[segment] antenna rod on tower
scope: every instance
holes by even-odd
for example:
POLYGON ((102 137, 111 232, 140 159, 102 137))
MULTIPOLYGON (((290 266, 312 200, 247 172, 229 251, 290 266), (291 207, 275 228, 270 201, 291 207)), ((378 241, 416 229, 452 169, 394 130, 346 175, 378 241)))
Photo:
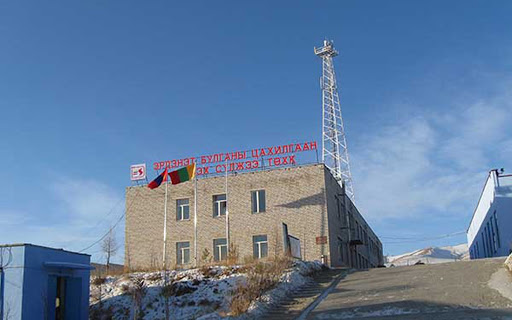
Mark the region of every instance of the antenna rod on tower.
POLYGON ((335 178, 344 188, 347 195, 354 203, 355 201, 350 168, 348 151, 344 129, 339 96, 336 81, 333 58, 339 54, 334 48, 332 41, 324 40, 324 46, 319 48, 314 47, 314 53, 322 59, 322 76, 320 79, 320 84, 322 91, 322 161, 325 165, 332 173, 335 178))

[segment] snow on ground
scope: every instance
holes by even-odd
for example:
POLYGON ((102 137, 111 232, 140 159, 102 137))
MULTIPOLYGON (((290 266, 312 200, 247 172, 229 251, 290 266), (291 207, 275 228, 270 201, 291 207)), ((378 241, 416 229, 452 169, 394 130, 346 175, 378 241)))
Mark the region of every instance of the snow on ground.
POLYGON ((392 264, 396 266, 413 265, 420 261, 426 264, 432 264, 450 262, 460 260, 467 260, 469 257, 467 243, 454 246, 438 247, 430 247, 395 256, 387 256, 387 266, 392 264))
POLYGON ((512 252, 507 258, 504 264, 505 264, 505 266, 511 273, 512 271, 512 252))
MULTIPOLYGON (((235 286, 236 282, 242 275, 237 272, 239 267, 212 267, 203 271, 199 269, 194 269, 182 271, 168 271, 168 282, 170 291, 168 302, 171 319, 192 319, 226 306, 225 295, 228 290, 235 286)), ((103 309, 111 309, 115 319, 133 318, 134 309, 132 296, 129 292, 134 290, 134 279, 142 279, 147 291, 142 300, 142 307, 143 319, 161 319, 165 314, 165 298, 162 292, 165 282, 165 274, 161 272, 142 272, 113 277, 107 277, 105 283, 101 285, 103 309)), ((93 310, 99 308, 99 294, 100 286, 91 284, 90 304, 93 310)))
MULTIPOLYGON (((219 319, 228 315, 231 292, 238 284, 245 282, 247 269, 242 266, 215 266, 207 268, 192 269, 181 271, 169 271, 167 278, 168 287, 164 292, 168 292, 168 305, 171 319, 219 319)), ((103 310, 110 310, 114 319, 120 319, 133 318, 135 308, 133 294, 137 282, 144 284, 145 290, 142 300, 142 319, 164 319, 166 300, 163 290, 165 282, 163 272, 158 272, 141 272, 118 276, 109 276, 101 286, 97 285, 95 278, 91 280, 90 302, 91 306, 91 316, 100 309, 99 297, 101 288, 101 303, 103 310)), ((246 315, 240 318, 256 317, 266 311, 268 307, 276 303, 292 291, 297 289, 308 282, 312 273, 321 270, 322 266, 320 262, 309 262, 297 261, 291 269, 283 273, 277 286, 252 303, 246 315)))
POLYGON ((281 276, 280 284, 275 288, 264 294, 258 301, 254 301, 249 308, 246 316, 259 318, 258 316, 262 315, 271 306, 277 303, 292 292, 307 284, 311 279, 309 276, 315 272, 320 271, 323 265, 318 261, 309 262, 297 261, 294 266, 293 270, 285 273, 281 276))

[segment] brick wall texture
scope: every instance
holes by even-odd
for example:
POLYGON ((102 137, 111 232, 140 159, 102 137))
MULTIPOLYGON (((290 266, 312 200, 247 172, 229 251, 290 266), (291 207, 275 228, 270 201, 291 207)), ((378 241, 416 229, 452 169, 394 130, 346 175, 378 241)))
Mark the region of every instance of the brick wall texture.
MULTIPOLYGON (((333 266, 371 267, 382 263, 382 245, 332 176, 323 164, 312 165, 229 175, 227 179, 228 197, 227 204, 229 215, 229 238, 231 245, 236 247, 240 260, 253 256, 253 235, 267 235, 269 257, 283 253, 282 223, 288 224, 288 233, 300 239, 303 260, 323 260, 333 266), (378 250, 370 249, 370 245, 349 246, 350 241, 355 239, 355 221, 367 231, 368 243, 372 241, 377 245, 378 250), (251 191, 265 190, 266 202, 266 211, 261 213, 251 213, 251 191), (327 242, 317 244, 317 237, 326 237, 327 242)), ((194 232, 194 182, 190 181, 177 185, 168 185, 167 209, 167 227, 166 264, 170 267, 177 265, 176 242, 190 241, 190 263, 180 267, 188 267, 204 264, 201 257, 205 248, 213 255, 213 239, 226 238, 226 216, 213 217, 213 195, 225 194, 226 182, 225 176, 197 179, 197 260, 195 259, 194 232), (189 199, 190 207, 190 220, 177 221, 177 208, 176 203, 178 199, 189 199)), ((165 186, 151 190, 144 186, 126 187, 125 265, 133 269, 146 268, 159 268, 162 264, 165 186)))

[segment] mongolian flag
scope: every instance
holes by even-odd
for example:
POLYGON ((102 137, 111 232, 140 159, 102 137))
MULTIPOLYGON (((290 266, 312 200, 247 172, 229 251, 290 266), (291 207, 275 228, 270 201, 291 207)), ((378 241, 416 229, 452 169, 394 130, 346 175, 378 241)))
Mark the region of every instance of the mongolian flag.
POLYGON ((195 162, 194 164, 187 166, 175 171, 170 172, 169 174, 171 181, 173 185, 188 181, 193 179, 195 175, 195 162))
POLYGON ((161 184, 163 182, 167 181, 168 174, 167 167, 161 174, 150 183, 148 184, 148 188, 153 189, 158 188, 161 184))

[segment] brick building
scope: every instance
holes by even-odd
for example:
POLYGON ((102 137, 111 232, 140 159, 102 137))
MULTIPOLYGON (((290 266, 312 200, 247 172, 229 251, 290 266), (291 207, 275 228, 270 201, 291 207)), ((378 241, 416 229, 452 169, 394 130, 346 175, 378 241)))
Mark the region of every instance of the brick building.
MULTIPOLYGON (((236 250, 240 259, 247 257, 262 258, 283 253, 283 222, 287 225, 289 234, 300 240, 301 257, 305 260, 323 260, 331 266, 351 266, 357 268, 368 268, 383 265, 382 244, 327 168, 322 163, 271 170, 232 174, 227 177, 227 201, 226 196, 226 178, 222 176, 197 179, 197 210, 196 238, 194 230, 194 181, 169 186, 168 200, 166 261, 169 266, 187 267, 204 264, 203 255, 206 248, 213 260, 224 260, 228 253, 228 241, 236 250), (226 208, 229 216, 229 227, 226 228, 226 208), (226 229, 230 230, 226 241, 226 229), (194 245, 197 241, 197 251, 194 245)), ((142 185, 126 188, 126 213, 125 264, 133 268, 159 267, 162 263, 163 247, 163 220, 165 187, 151 190, 142 185)))

